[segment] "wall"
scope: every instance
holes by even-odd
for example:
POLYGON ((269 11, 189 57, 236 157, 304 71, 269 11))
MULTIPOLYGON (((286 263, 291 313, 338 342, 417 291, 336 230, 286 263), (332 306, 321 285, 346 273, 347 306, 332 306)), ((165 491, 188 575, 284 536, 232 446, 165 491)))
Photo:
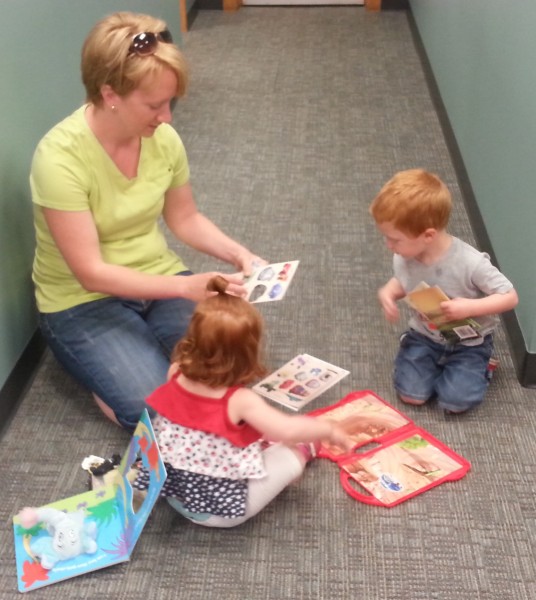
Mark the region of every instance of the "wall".
POLYGON ((36 328, 36 323, 31 274, 34 240, 28 179, 29 170, 34 147, 47 130, 83 102, 84 94, 79 75, 79 57, 83 39, 96 20, 116 10, 147 11, 166 20, 176 40, 180 39, 178 0, 123 0, 2 0, 0 32, 0 251, 3 259, 0 263, 0 389, 4 385, 36 328))
POLYGON ((525 378, 532 385, 536 385, 536 373, 520 373, 527 370, 536 350, 536 269, 533 262, 536 256, 536 169, 534 165, 534 150, 536 143, 536 38, 533 33, 536 23, 536 4, 531 0, 517 0, 511 3, 498 0, 410 0, 411 9, 464 163, 485 228, 501 270, 513 281, 521 299, 511 324, 518 327, 524 355, 514 347, 521 379, 525 378))

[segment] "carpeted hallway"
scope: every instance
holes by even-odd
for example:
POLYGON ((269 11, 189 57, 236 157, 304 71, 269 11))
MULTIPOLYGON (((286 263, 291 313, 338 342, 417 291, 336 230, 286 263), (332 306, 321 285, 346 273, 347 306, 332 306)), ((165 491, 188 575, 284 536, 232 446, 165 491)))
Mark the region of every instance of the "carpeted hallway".
MULTIPOLYGON (((182 519, 165 503, 157 503, 129 562, 32 592, 31 599, 185 600, 532 600, 536 593, 536 501, 533 488, 536 475, 536 391, 522 388, 516 378, 504 330, 495 337, 499 366, 483 406, 463 417, 446 416, 433 404, 418 409, 400 405, 391 386, 392 361, 404 323, 394 326, 384 320, 376 299, 376 289, 391 275, 391 258, 368 213, 368 205, 383 183, 398 170, 419 166, 438 173, 450 187, 456 203, 450 233, 476 244, 405 10, 369 13, 360 7, 243 8, 235 14, 201 10, 182 42, 192 70, 189 96, 177 106, 174 121, 189 155, 194 190, 200 208, 226 231, 272 262, 300 259, 300 267, 283 301, 258 305, 267 322, 267 359, 274 369, 302 351, 347 369, 351 374, 309 406, 310 410, 330 404, 354 390, 371 389, 471 462, 473 468, 463 480, 443 485, 391 509, 367 506, 352 499, 341 489, 334 464, 318 460, 308 467, 303 480, 289 488, 253 520, 233 530, 207 530, 182 519)), ((107 456, 124 450, 130 437, 103 418, 91 398, 47 355, 0 444, 3 531, 0 544, 0 599, 18 597, 11 519, 25 504, 37 506, 86 491, 87 480, 80 461, 89 454, 107 456)), ((218 269, 218 263, 180 249, 192 270, 218 269)))

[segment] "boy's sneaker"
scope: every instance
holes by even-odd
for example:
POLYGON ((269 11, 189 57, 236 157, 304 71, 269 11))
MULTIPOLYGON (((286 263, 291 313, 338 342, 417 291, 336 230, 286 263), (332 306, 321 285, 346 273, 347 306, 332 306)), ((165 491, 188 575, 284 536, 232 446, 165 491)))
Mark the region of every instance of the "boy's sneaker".
POLYGON ((460 415, 468 411, 466 409, 458 411, 448 410, 450 409, 444 409, 444 414, 447 415, 460 415))
POLYGON ((499 360, 493 357, 491 357, 488 363, 487 370, 487 376, 488 380, 491 380, 496 369, 498 368, 499 364, 499 360))

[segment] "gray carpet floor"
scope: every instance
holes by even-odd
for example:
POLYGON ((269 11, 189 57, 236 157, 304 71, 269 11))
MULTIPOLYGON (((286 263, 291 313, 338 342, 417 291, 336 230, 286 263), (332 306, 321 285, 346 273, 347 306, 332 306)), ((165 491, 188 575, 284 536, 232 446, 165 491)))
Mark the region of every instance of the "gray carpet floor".
MULTIPOLYGON (((437 172, 448 184, 456 201, 450 232, 475 244, 454 171, 404 11, 373 14, 357 7, 273 8, 248 7, 234 14, 202 10, 183 41, 193 71, 189 96, 178 106, 174 120, 189 152, 194 190, 201 209, 225 230, 273 262, 299 258, 301 265, 283 301, 259 305, 267 324, 267 358, 273 369, 303 351, 350 370, 350 375, 311 404, 312 409, 331 404, 353 390, 371 389, 473 463, 468 475, 389 509, 364 505, 347 496, 338 483, 337 468, 325 461, 315 461, 298 484, 291 486, 253 520, 233 530, 208 530, 189 523, 161 502, 154 509, 129 562, 31 592, 31 598, 115 599, 258 600, 364 599, 369 600, 533 599, 536 595, 535 555, 536 391, 522 388, 517 382, 504 330, 499 330, 496 343, 500 365, 483 406, 461 417, 446 417, 433 403, 421 408, 401 407, 391 386, 392 361, 402 326, 385 323, 377 304, 376 290, 390 275, 391 258, 368 215, 368 205, 382 184, 397 170, 418 166, 437 172)), ((47 354, 0 445, 1 502, 0 599, 17 597, 11 518, 23 505, 39 505, 86 491, 86 477, 79 464, 89 454, 107 456, 125 449, 129 437, 102 417, 89 397, 47 354)), ((193 270, 221 268, 217 262, 180 249, 193 270)))

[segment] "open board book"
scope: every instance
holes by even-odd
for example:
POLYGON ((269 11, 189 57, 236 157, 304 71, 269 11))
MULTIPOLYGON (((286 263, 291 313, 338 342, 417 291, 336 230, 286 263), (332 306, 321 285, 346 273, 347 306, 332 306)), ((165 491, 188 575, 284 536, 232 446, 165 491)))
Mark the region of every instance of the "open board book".
POLYGON ((461 478, 470 470, 470 463, 422 428, 418 427, 408 418, 370 390, 352 392, 334 405, 313 411, 308 415, 335 421, 347 431, 356 443, 351 452, 343 454, 339 448, 322 445, 318 456, 334 461, 340 469, 340 478, 342 486, 349 495, 366 504, 388 507, 394 506, 443 483, 461 478))
POLYGON ((51 536, 44 524, 40 523, 30 529, 24 529, 17 515, 13 519, 18 585, 19 591, 26 592, 92 571, 129 560, 130 556, 163 486, 167 476, 156 441, 148 413, 145 409, 117 470, 117 475, 111 484, 39 508, 54 508, 67 514, 83 512, 85 526, 91 525, 96 534, 96 550, 92 547, 91 553, 82 553, 75 557, 57 561, 50 569, 42 566, 43 561, 32 548, 51 548, 51 536), (128 478, 131 466, 140 459, 150 474, 149 488, 142 504, 135 511, 133 501, 133 490, 128 478))

